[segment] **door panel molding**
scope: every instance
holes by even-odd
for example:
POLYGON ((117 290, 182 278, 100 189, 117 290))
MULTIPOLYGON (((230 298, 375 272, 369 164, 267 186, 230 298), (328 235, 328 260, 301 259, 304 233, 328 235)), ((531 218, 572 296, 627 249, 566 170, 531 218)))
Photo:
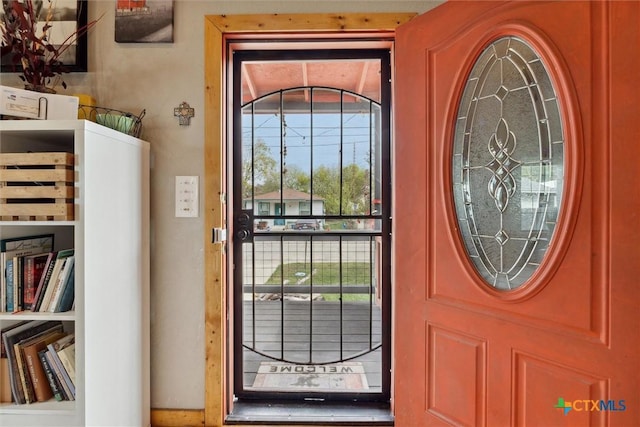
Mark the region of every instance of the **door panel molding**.
POLYGON ((428 367, 427 401, 426 406, 427 410, 444 421, 454 425, 470 425, 481 427, 486 426, 486 400, 478 400, 475 396, 487 394, 487 341, 483 338, 472 336, 466 333, 429 322, 427 326, 428 334, 427 338, 428 348, 427 352, 430 356, 428 367))
MULTIPOLYGON (((557 425, 558 421, 557 413, 546 418, 530 406, 530 402, 546 399, 558 406, 558 397, 566 396, 567 400, 573 400, 568 396, 581 396, 581 399, 589 399, 589 404, 583 404, 588 410, 592 400, 606 399, 609 388, 609 381, 592 373, 581 371, 569 365, 564 365, 517 350, 512 351, 512 384, 513 396, 511 400, 512 425, 557 425)), ((605 425, 605 411, 577 411, 573 411, 572 418, 573 425, 605 425)))

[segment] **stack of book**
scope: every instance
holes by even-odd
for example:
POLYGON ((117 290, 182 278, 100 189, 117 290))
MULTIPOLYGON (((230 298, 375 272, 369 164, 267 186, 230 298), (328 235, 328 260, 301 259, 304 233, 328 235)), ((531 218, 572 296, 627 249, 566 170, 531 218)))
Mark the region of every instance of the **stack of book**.
POLYGON ((47 401, 53 398, 59 401, 66 400, 75 400, 75 337, 73 333, 64 332, 62 323, 58 321, 27 321, 17 323, 3 329, 0 333, 2 337, 2 352, 0 360, 8 372, 7 378, 2 377, 2 382, 9 381, 9 388, 3 382, 2 389, 10 388, 12 401, 17 404, 24 404, 47 401))
POLYGON ((48 234, 0 240, 0 312, 17 312, 27 310, 38 312, 62 312, 72 310, 74 301, 74 274, 75 258, 73 249, 53 251, 53 234, 48 234))

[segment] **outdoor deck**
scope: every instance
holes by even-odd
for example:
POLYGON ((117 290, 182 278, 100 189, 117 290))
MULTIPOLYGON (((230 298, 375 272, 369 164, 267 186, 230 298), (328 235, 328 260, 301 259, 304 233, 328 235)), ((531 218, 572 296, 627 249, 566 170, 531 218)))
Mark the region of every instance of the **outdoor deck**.
POLYGON ((366 392, 381 392, 381 349, 369 352, 369 348, 376 348, 381 341, 381 312, 377 304, 366 301, 343 302, 342 307, 339 301, 244 301, 244 344, 270 356, 266 357, 248 349, 244 349, 244 380, 245 388, 249 388, 253 385, 260 363, 281 359, 299 364, 325 364, 342 360, 348 360, 361 363, 364 368, 369 388, 366 392))

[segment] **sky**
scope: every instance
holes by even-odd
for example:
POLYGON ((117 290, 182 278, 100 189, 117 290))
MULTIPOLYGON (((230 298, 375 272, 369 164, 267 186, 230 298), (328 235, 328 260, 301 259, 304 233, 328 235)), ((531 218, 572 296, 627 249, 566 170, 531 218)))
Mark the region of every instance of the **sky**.
POLYGON ((252 141, 252 133, 254 141, 263 140, 271 150, 273 157, 278 161, 280 160, 281 130, 284 126, 284 144, 286 148, 286 156, 285 160, 288 165, 295 165, 306 171, 310 169, 312 155, 314 168, 322 165, 330 167, 338 166, 341 160, 340 147, 343 146, 343 165, 355 163, 361 167, 368 168, 369 160, 369 155, 371 151, 370 138, 380 131, 370 130, 370 114, 352 113, 343 114, 342 127, 340 114, 314 114, 312 127, 310 114, 285 114, 285 124, 281 123, 280 114, 273 114, 255 115, 252 129, 250 115, 243 117, 243 148, 248 150, 252 141))

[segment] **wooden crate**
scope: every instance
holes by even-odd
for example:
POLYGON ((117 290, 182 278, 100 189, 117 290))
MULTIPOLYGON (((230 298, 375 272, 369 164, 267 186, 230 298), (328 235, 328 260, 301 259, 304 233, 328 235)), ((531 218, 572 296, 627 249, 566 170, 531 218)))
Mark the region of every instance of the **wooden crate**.
POLYGON ((0 153, 0 219, 4 221, 17 220, 74 220, 74 155, 70 153, 52 152, 39 152, 37 153, 0 153))

